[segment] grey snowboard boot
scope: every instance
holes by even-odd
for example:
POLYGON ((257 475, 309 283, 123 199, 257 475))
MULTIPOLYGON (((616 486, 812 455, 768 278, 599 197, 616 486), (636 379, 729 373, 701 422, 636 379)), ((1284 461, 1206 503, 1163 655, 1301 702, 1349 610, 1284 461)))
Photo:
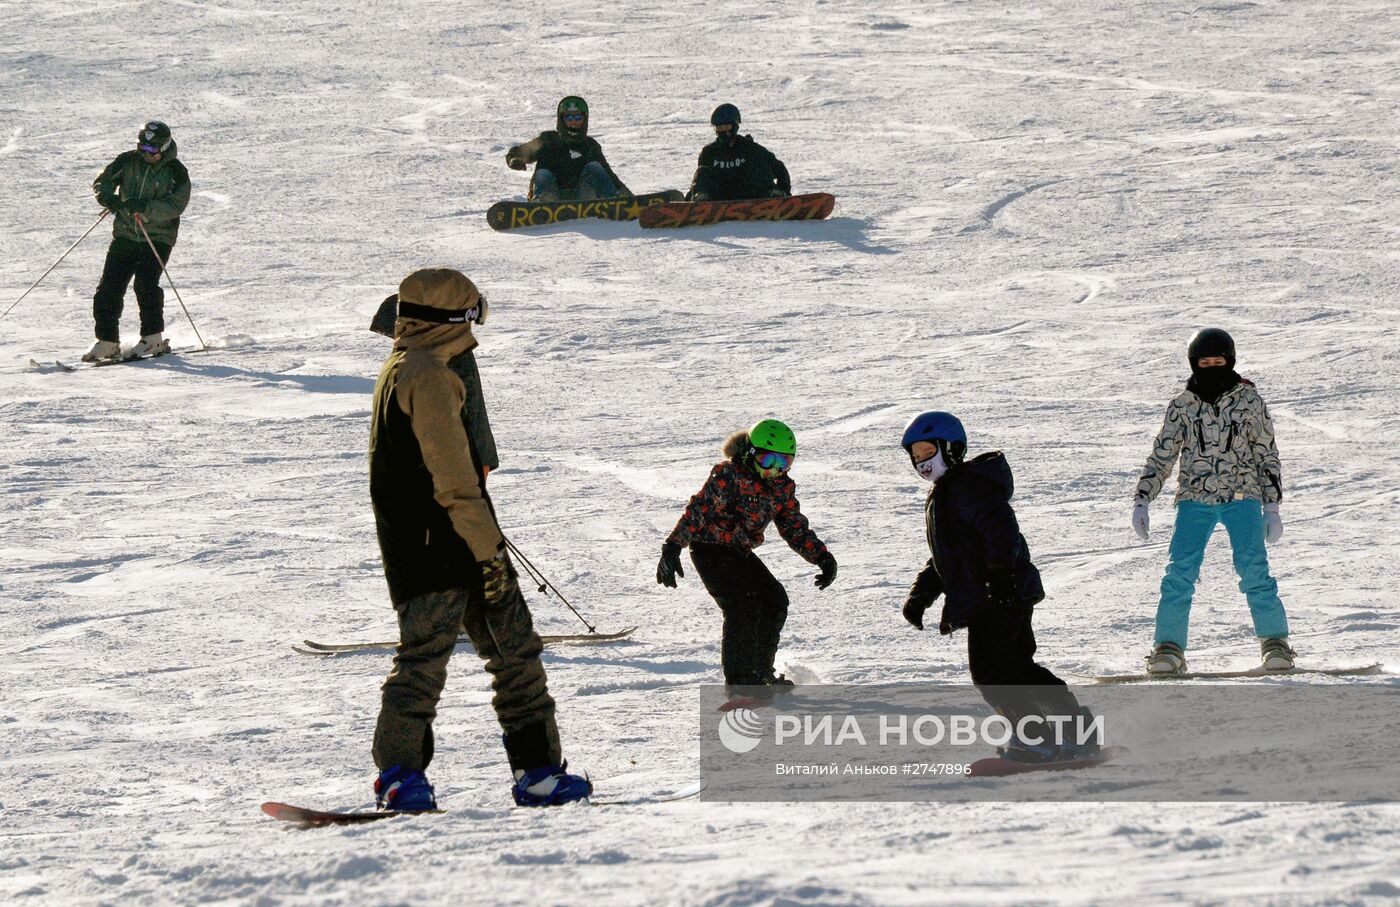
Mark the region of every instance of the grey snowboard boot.
POLYGON ((1279 638, 1264 638, 1260 640, 1263 663, 1263 668, 1267 671, 1284 671, 1294 669, 1296 653, 1289 645, 1287 637, 1279 638))
POLYGON ((1163 675, 1182 674, 1186 672, 1186 662, 1183 649, 1179 645, 1169 642, 1164 642, 1155 646, 1152 652, 1146 659, 1146 669, 1148 674, 1163 675))

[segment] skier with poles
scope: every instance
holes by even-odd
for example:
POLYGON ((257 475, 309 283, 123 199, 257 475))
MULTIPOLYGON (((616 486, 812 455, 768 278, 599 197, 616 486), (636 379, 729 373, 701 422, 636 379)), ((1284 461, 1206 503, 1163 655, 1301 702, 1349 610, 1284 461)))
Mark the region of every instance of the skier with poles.
POLYGON ((177 158, 178 149, 167 124, 151 120, 138 133, 137 149, 122 153, 107 166, 92 184, 98 204, 114 214, 113 236, 93 303, 96 343, 81 359, 91 362, 122 357, 119 327, 127 287, 135 276, 135 292, 140 311, 141 339, 127 355, 139 358, 169 352, 169 341, 164 339, 163 292, 159 280, 178 235, 180 218, 190 199, 191 188, 187 168, 177 158))
POLYGON ((375 385, 369 449, 371 497, 386 577, 401 631, 393 668, 383 684, 381 709, 374 734, 373 756, 380 773, 374 785, 379 809, 410 812, 437 809, 425 771, 434 754, 433 722, 459 629, 464 627, 492 679, 493 702, 513 780, 512 797, 521 806, 555 805, 587 798, 593 789, 587 778, 568 773, 540 654, 543 648, 505 549, 506 544, 484 488, 481 462, 462 423, 466 390, 447 362, 478 345, 470 326, 485 319, 480 292, 466 276, 453 269, 423 269, 400 282, 394 347, 375 385))
POLYGON ((684 577, 679 551, 687 546, 700 579, 724 615, 721 655, 725 683, 730 691, 765 699, 794 686, 784 675, 774 675, 775 659, 789 604, 787 592, 752 550, 763 544, 765 527, 772 521, 787 544, 805 560, 821 568, 814 585, 824 591, 837 577, 837 562, 808 523, 795 496, 796 484, 788 474, 796 455, 796 437, 787 425, 770 417, 728 437, 721 448, 727 459, 714 466, 702 489, 692 497, 662 549, 656 576, 659 584, 675 589, 677 576, 684 577))
POLYGON ((1160 590, 1153 650, 1146 658, 1149 674, 1184 674, 1190 608, 1205 550, 1216 525, 1223 524, 1228 535, 1241 591, 1246 595, 1265 670, 1292 670, 1296 653, 1290 646, 1288 620, 1269 567, 1265 543, 1276 543, 1284 531, 1279 509, 1282 496, 1280 459, 1269 410, 1255 386, 1235 372, 1236 353, 1233 338, 1221 328, 1208 328, 1198 331, 1187 346, 1191 375, 1184 390, 1169 403, 1165 418, 1135 490, 1132 525, 1141 540, 1149 539, 1149 504, 1160 492, 1175 460, 1180 459, 1176 496, 1176 519, 1160 590))
POLYGON ((1080 716, 1080 727, 1090 727, 1092 717, 1058 676, 1034 660, 1037 647, 1032 627, 1033 608, 1046 596, 1010 502, 1015 487, 1010 466, 1001 451, 988 452, 966 462, 967 436, 961 421, 948 412, 930 411, 916 416, 906 425, 901 443, 918 475, 932 483, 924 504, 926 537, 931 556, 913 584, 902 610, 904 618, 918 630, 924 630, 924 614, 940 596, 945 599, 938 627, 943 636, 966 628, 969 671, 984 700, 1017 729, 1001 757, 1027 764, 1090 757, 1098 751, 1097 743, 1082 743, 1072 736, 1058 742, 1040 729, 1047 716, 1080 716), (1023 736, 1018 729, 1027 718, 1033 731, 1023 736))

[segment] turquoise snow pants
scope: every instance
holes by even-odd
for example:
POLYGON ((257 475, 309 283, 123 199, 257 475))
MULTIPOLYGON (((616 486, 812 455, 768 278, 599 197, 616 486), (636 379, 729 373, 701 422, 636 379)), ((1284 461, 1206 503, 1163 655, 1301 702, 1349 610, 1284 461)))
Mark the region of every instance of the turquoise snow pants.
POLYGON ((1235 570, 1240 579, 1239 588, 1245 595, 1252 615, 1256 636, 1260 638, 1285 637, 1289 632, 1286 615, 1277 591, 1277 583, 1270 574, 1265 545, 1265 529, 1261 502, 1247 498, 1218 506, 1191 501, 1179 501, 1166 571, 1161 583, 1159 604, 1156 617, 1155 643, 1172 642, 1186 649, 1190 610, 1195 586, 1208 542, 1217 524, 1223 524, 1229 537, 1235 570))

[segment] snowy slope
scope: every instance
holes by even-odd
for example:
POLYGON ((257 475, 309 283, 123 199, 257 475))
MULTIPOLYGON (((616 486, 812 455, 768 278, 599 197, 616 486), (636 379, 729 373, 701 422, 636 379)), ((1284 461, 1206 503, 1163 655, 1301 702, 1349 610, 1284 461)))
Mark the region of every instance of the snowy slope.
MULTIPOLYGON (((696 776, 695 685, 718 679, 718 614, 692 574, 666 592, 651 579, 659 543, 716 458, 722 436, 771 412, 797 428, 803 508, 842 563, 836 586, 816 593, 810 567, 777 543, 762 552, 794 600, 778 666, 815 681, 963 680, 961 643, 913 633, 897 615, 905 588, 924 558, 919 482, 896 443, 906 417, 935 405, 963 415, 975 449, 1003 448, 1017 473, 1019 514, 1051 595, 1036 617, 1043 659, 1059 672, 1089 674, 1134 669, 1147 644, 1172 511, 1160 501, 1149 545, 1127 528, 1132 479, 1185 372, 1184 343, 1197 325, 1225 325, 1270 404, 1284 457, 1287 531, 1273 558, 1302 659, 1315 663, 1396 662, 1400 384, 1395 158, 1399 15, 1387 2, 1035 4, 825 2, 552 4, 95 2, 0 5, 0 297, 6 306, 98 216, 86 186, 149 117, 171 122, 196 191, 170 266, 212 353, 70 374, 25 363, 74 358, 91 343, 90 301, 106 242, 102 227, 0 325, 0 488, 0 766, 0 897, 10 903, 614 903, 761 904, 1378 902, 1400 897, 1400 809, 1369 805, 673 805, 623 809, 511 810, 483 672, 459 655, 442 706, 433 776, 448 815, 351 829, 294 833, 257 813, 263 799, 360 806, 370 794, 369 740, 387 656, 306 659, 289 642, 393 635, 365 486, 369 392, 388 343, 364 330, 378 302, 417 266, 455 265, 474 278, 494 305, 478 355, 503 462, 490 484, 508 534, 603 629, 642 625, 630 644, 546 655, 570 760, 615 793, 678 787, 696 776), (576 91, 591 100, 593 131, 634 190, 685 187, 716 102, 738 103, 749 131, 789 163, 797 190, 837 193, 836 215, 824 224, 716 227, 663 235, 605 222, 496 235, 481 216, 491 201, 525 192, 502 152, 551 124, 556 100, 576 91)), ((1252 665, 1249 619, 1221 543, 1208 554, 1193 629, 1194 665, 1252 665)), ((542 633, 578 629, 558 602, 532 596, 542 633)), ((166 318, 178 347, 195 339, 171 295, 166 318)))

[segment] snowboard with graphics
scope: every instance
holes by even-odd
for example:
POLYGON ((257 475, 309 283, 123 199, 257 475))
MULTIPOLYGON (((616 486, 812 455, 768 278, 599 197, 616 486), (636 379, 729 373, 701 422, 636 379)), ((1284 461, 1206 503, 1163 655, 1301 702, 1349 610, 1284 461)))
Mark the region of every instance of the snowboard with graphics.
POLYGON ((668 228, 704 225, 733 221, 766 221, 819 220, 827 218, 834 209, 835 197, 825 192, 787 197, 730 201, 694 202, 671 202, 650 207, 642 212, 639 219, 642 228, 668 228))
POLYGON ((548 202, 544 201, 501 201, 491 206, 486 214, 489 225, 499 231, 551 225, 583 218, 597 218, 616 221, 636 220, 647 207, 682 200, 683 194, 675 189, 632 196, 602 199, 548 202))

